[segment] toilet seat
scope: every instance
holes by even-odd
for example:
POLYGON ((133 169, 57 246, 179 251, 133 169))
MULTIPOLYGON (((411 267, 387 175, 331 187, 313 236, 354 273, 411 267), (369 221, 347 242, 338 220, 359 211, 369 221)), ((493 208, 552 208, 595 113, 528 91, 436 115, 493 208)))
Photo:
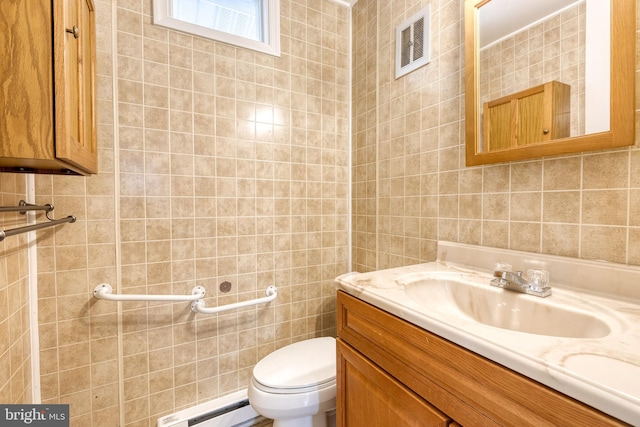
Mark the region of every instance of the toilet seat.
POLYGON ((326 382, 319 384, 304 387, 294 388, 279 388, 269 387, 264 385, 260 383, 253 377, 252 383, 255 388, 266 393, 275 394, 302 394, 312 392, 316 392, 322 390, 326 388, 335 387, 336 383, 335 378, 326 382))
POLYGON ((326 337, 306 340, 286 346, 270 354, 257 363, 254 368, 252 381, 255 387, 265 392, 277 394, 286 394, 303 393, 335 386, 336 378, 336 360, 335 339, 331 337, 326 337))

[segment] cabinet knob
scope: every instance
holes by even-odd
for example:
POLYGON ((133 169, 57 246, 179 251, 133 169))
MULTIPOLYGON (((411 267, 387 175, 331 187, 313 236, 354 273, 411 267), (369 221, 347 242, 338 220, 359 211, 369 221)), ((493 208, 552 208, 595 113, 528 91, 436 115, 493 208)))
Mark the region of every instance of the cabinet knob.
POLYGON ((77 39, 80 37, 80 31, 78 27, 74 25, 71 29, 67 28, 66 31, 68 33, 73 34, 74 38, 77 39))
POLYGON ((549 133, 549 129, 543 129, 543 134, 546 135, 549 133))

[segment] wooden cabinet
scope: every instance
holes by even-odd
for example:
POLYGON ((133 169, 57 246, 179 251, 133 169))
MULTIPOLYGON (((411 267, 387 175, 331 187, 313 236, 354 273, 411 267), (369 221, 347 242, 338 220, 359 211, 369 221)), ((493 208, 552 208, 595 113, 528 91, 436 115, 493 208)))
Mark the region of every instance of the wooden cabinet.
POLYGON ((342 421, 340 425, 354 427, 393 426, 414 427, 447 427, 451 420, 423 399, 341 341, 337 341, 337 348, 338 357, 337 362, 340 367, 340 387, 338 391, 338 399, 350 410, 341 412, 342 421))
POLYGON ((484 139, 484 145, 485 151, 493 151, 524 146, 570 136, 570 86, 556 81, 552 81, 532 88, 485 103, 483 107, 484 139))
POLYGON ((513 426, 621 426, 625 424, 584 404, 476 354, 345 293, 339 290, 337 305, 338 337, 337 384, 337 425, 341 427, 410 425, 513 426), (412 418, 410 408, 422 408, 434 418, 422 424, 423 411, 416 409, 412 418), (396 422, 377 422, 376 418, 388 417, 396 422), (368 417, 369 423, 358 424, 357 417, 368 417), (412 421, 404 422, 403 415, 412 421))
POLYGON ((95 100, 95 14, 93 0, 14 0, 2 3, 0 18, 0 118, 0 171, 72 174, 97 174, 97 150, 95 100))

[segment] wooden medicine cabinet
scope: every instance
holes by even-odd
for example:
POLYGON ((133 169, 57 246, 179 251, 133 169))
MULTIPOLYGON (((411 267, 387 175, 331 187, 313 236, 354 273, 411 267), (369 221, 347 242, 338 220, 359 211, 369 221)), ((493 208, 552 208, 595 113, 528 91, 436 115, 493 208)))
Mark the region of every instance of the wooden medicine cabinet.
POLYGON ((0 17, 0 79, 3 83, 0 95, 0 171, 84 175, 97 173, 97 150, 95 96, 95 12, 93 0, 14 0, 3 4, 3 11, 0 17))
POLYGON ((570 86, 557 81, 553 81, 526 90, 484 103, 483 108, 483 139, 484 151, 490 152, 498 150, 510 149, 557 139, 568 137, 570 132, 570 86))
MULTIPOLYGON (((510 27, 517 19, 502 14, 508 11, 530 13, 526 7, 506 7, 510 0, 465 0, 465 105, 466 165, 470 166, 553 156, 629 146, 635 143, 635 116, 636 0, 587 0, 566 6, 563 0, 554 0, 547 2, 524 2, 523 6, 557 6, 558 11, 546 15, 523 29, 510 27), (489 122, 485 123, 484 104, 492 99, 503 98, 504 94, 487 97, 494 92, 494 80, 517 65, 529 66, 534 58, 543 60, 533 69, 513 72, 506 86, 514 88, 503 93, 519 93, 554 80, 567 84, 571 87, 571 115, 585 112, 583 122, 576 126, 572 122, 568 136, 563 124, 558 128, 548 128, 549 135, 534 143, 513 143, 514 115, 507 107, 498 108, 490 103, 489 122), (581 35, 576 35, 574 41, 577 46, 570 52, 556 55, 557 61, 566 61, 568 57, 579 64, 566 72, 564 63, 556 64, 540 46, 546 39, 551 27, 555 28, 556 37, 564 37, 564 29, 586 28, 581 35), (506 55, 486 60, 490 47, 502 47, 506 55), (504 27, 506 35, 491 39, 493 30, 504 27), (565 13, 572 13, 571 18, 581 19, 580 25, 565 19, 565 13), (497 131, 502 134, 500 143, 491 142, 497 131), (599 120, 588 120, 592 117, 606 119, 594 125, 599 120), (507 126, 498 128, 498 123, 506 122, 507 126), (534 37, 533 42, 523 40, 527 37, 534 37), (564 81, 576 78, 579 83, 564 81), (524 51, 531 48, 535 45, 536 51, 524 51), (483 141, 489 131, 489 141, 483 141), (581 8, 575 13, 571 7, 581 8)), ((537 121, 519 111, 516 121, 527 126, 537 121)), ((565 48, 566 39, 562 38, 555 45, 558 49, 565 48)), ((526 97, 514 95, 522 103, 526 97)), ((521 140, 524 134, 518 133, 516 139, 521 140)))

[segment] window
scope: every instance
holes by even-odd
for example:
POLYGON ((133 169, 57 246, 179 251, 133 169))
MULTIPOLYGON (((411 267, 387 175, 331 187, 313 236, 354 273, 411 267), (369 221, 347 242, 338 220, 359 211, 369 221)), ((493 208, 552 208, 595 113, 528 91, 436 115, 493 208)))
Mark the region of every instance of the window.
POLYGON ((153 14, 154 24, 246 48, 278 56, 280 55, 279 31, 279 0, 154 0, 154 7, 153 14))

